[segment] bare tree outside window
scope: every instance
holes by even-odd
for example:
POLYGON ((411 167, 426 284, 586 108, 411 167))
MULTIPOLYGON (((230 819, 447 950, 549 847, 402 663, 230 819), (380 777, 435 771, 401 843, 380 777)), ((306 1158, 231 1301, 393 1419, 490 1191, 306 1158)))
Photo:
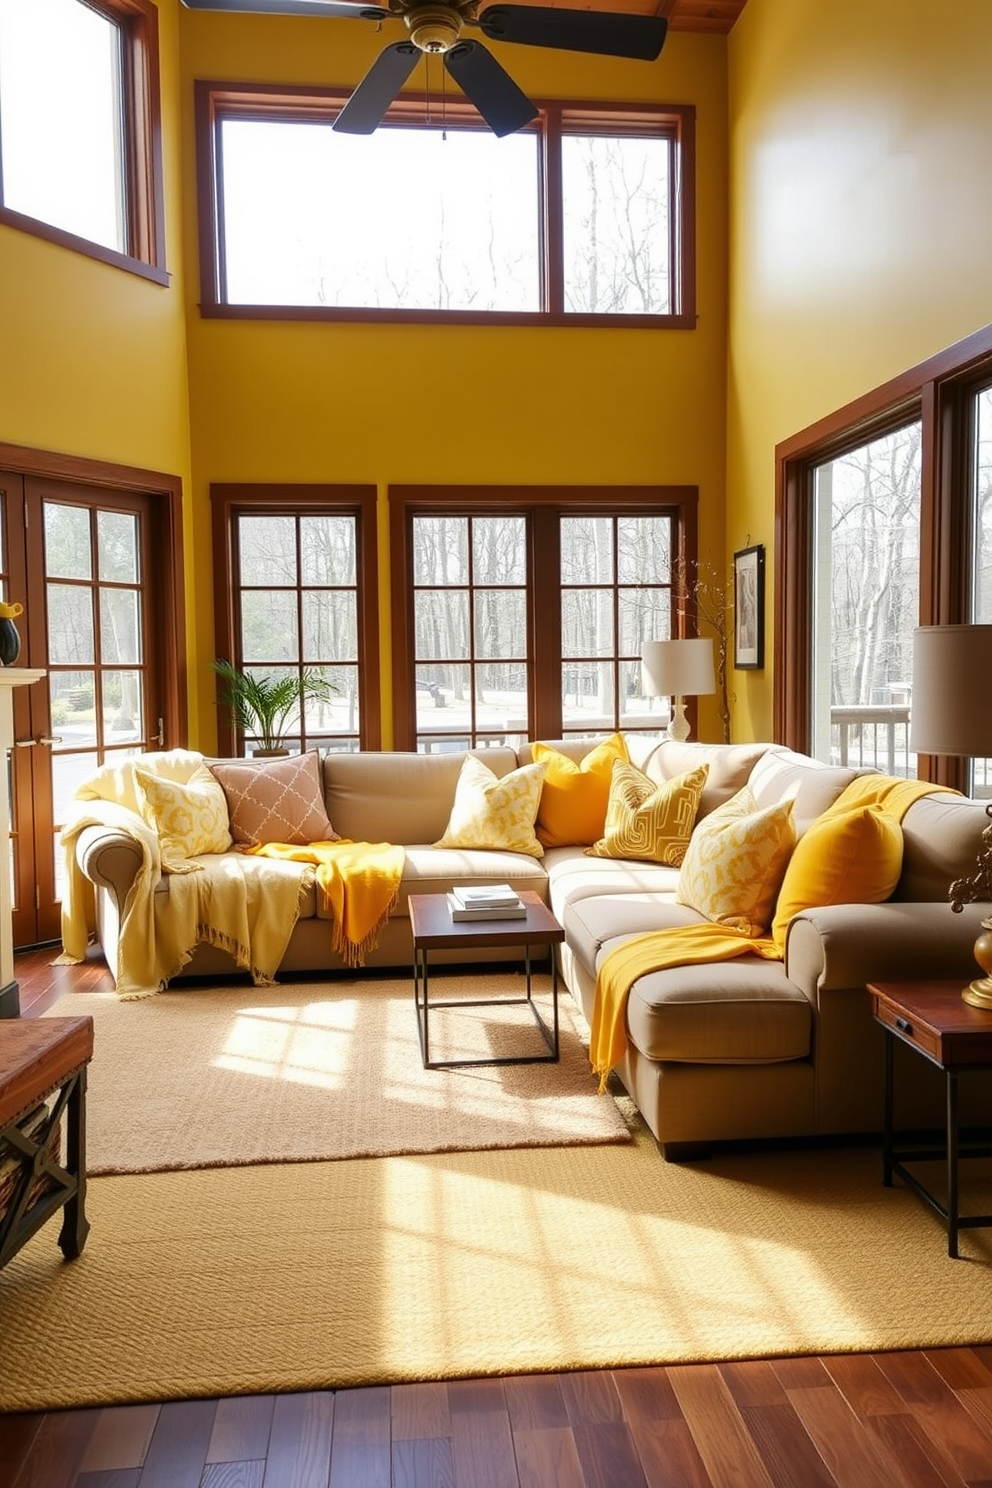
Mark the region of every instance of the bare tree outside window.
POLYGON ((610 313, 666 313, 671 309, 669 213, 671 144, 665 137, 566 136, 562 143, 562 187, 566 309, 571 312, 610 313))
POLYGON ((915 774, 915 761, 907 752, 912 666, 912 631, 919 622, 921 466, 921 424, 912 423, 817 467, 814 480, 815 536, 813 683, 813 753, 822 760, 866 765, 888 773, 915 774))

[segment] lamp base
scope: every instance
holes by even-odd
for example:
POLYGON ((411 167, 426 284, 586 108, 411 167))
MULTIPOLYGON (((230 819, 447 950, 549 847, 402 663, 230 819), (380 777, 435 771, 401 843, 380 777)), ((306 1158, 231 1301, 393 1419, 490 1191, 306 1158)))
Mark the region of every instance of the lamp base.
POLYGON ((974 980, 961 993, 962 998, 967 1004, 992 1012, 992 917, 981 920, 982 932, 976 940, 974 951, 975 958, 980 968, 986 973, 984 977, 974 980))
POLYGON ((986 977, 974 981, 964 988, 961 994, 962 1000, 972 1006, 992 1012, 992 977, 986 977))
POLYGON ((674 699, 673 713, 669 725, 667 735, 671 739, 681 743, 689 738, 690 726, 685 714, 685 703, 683 697, 677 695, 674 699))

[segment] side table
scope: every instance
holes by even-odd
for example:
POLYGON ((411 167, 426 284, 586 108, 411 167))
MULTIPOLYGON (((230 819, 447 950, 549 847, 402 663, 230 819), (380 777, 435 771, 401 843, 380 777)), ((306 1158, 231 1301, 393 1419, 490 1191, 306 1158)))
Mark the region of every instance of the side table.
POLYGON ((960 1072, 992 1069, 992 1013, 971 1006, 961 1000, 962 980, 906 982, 868 985, 872 1014, 885 1031, 883 1181, 889 1187, 895 1173, 939 1215, 947 1227, 949 1257, 958 1257, 958 1234, 961 1229, 992 1226, 992 1214, 961 1216, 959 1209, 958 1169, 960 1158, 992 1156, 992 1147, 977 1145, 960 1148, 958 1125, 958 1079, 960 1072), (946 1205, 906 1168, 906 1163, 930 1160, 941 1154, 932 1148, 896 1149, 893 1128, 893 1051, 897 1038, 942 1070, 946 1079, 946 1168, 947 1198, 946 1205))
POLYGON ((410 895, 409 903, 414 955, 414 992, 422 1059, 425 1068, 449 1068, 470 1065, 523 1064, 558 1061, 559 1057, 558 976, 556 946, 564 940, 564 930, 537 893, 523 890, 519 896, 528 910, 524 918, 458 921, 452 919, 445 894, 410 895), (514 1002, 527 1004, 548 1053, 539 1054, 455 1060, 431 1059, 429 1021, 430 1010, 446 1007, 507 1005, 514 1002), (526 995, 521 998, 498 997, 469 999, 430 1000, 428 963, 430 950, 474 950, 481 947, 520 947, 524 954, 526 973, 526 995), (531 946, 548 947, 552 958, 552 1026, 548 1028, 533 1000, 530 953, 531 946))
POLYGON ((65 1207, 58 1243, 67 1260, 80 1255, 90 1227, 85 1215, 85 1096, 87 1065, 93 1053, 93 1019, 88 1016, 64 1018, 19 1018, 0 1022, 0 1157, 17 1166, 8 1203, 0 1214, 0 1267, 7 1262, 52 1214, 65 1207), (59 1134, 63 1113, 66 1119, 65 1164, 60 1163, 59 1134), (40 1119, 26 1124, 26 1120, 52 1094, 55 1098, 40 1119))

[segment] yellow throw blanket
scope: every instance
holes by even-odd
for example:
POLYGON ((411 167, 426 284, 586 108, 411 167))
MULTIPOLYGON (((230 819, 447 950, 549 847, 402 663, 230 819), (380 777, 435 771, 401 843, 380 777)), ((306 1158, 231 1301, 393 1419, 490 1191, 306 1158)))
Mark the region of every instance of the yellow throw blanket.
POLYGON ((264 844, 249 850, 252 854, 316 866, 316 882, 332 915, 331 927, 332 949, 351 967, 361 966, 369 952, 374 949, 396 903, 405 862, 403 847, 384 843, 373 844, 342 839, 299 846, 277 843, 264 844))
POLYGON ((241 968, 249 971, 257 985, 271 982, 291 936, 303 894, 314 878, 312 866, 263 864, 232 853, 189 860, 191 872, 168 875, 168 893, 156 893, 162 878, 158 836, 142 819, 133 776, 135 764, 182 784, 202 763, 202 754, 178 749, 105 766, 77 788, 61 836, 65 874, 61 914, 63 949, 55 964, 82 962, 96 927, 95 889, 78 864, 75 847, 80 833, 90 825, 116 829, 135 843, 141 862, 122 909, 118 930, 116 992, 122 1001, 155 994, 188 963, 198 942, 211 943, 229 952, 241 968))
MULTIPOLYGON (((631 937, 606 956, 598 972, 591 1025, 590 1060, 594 1071, 600 1078, 600 1092, 604 1091, 610 1070, 623 1062, 627 1047, 626 1010, 630 989, 640 977, 675 966, 729 960, 749 953, 772 961, 783 958, 772 938, 752 938, 715 923, 705 922, 681 927, 672 927, 631 937)), ((930 783, 871 774, 855 777, 822 816, 826 816, 877 804, 900 821, 911 804, 924 794, 947 789, 930 783)))

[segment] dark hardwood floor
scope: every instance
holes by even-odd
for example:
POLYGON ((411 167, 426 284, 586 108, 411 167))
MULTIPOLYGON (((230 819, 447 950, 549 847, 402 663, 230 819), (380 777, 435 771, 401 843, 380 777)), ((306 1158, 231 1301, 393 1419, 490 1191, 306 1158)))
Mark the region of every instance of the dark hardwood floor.
MULTIPOLYGON (((992 1343, 982 1347, 882 1354, 801 1358, 416 1384, 303 1394, 181 1402, 0 1417, 0 1488, 964 1488, 992 1488, 992 1343)), ((15 970, 26 1015, 39 1014, 65 992, 111 986, 101 961, 70 969, 50 966, 54 950, 19 955, 15 970)))

